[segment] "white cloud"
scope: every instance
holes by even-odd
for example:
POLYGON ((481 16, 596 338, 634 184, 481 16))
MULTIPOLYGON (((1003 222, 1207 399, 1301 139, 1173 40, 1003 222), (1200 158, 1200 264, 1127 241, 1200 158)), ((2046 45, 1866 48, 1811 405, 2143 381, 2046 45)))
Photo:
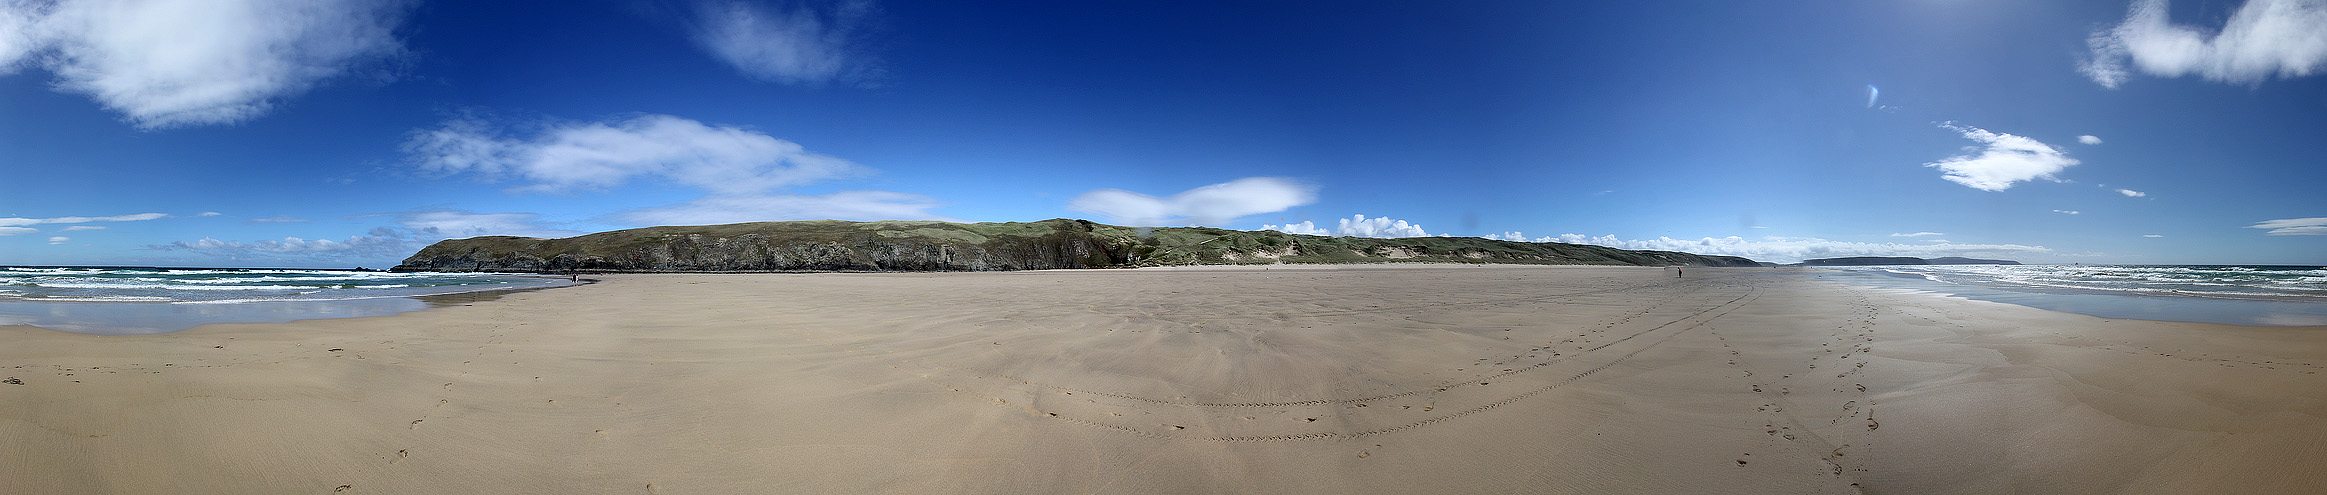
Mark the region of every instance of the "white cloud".
POLYGON ((912 194, 878 191, 848 191, 825 195, 762 195, 712 196, 677 205, 636 210, 616 215, 620 220, 648 225, 700 225, 766 221, 805 220, 920 220, 963 221, 927 211, 943 205, 933 198, 912 194))
POLYGON ((554 238, 580 235, 584 232, 563 229, 540 221, 535 213, 476 213, 462 210, 430 209, 392 214, 400 226, 411 234, 405 237, 436 239, 463 238, 492 235, 554 238))
POLYGON ((844 0, 825 5, 814 2, 793 3, 790 8, 772 8, 734 0, 703 0, 696 3, 690 37, 701 48, 754 79, 792 84, 816 84, 853 76, 866 70, 861 38, 866 31, 865 27, 876 10, 872 2, 863 0, 844 0))
POLYGON ((0 236, 8 236, 38 232, 38 229, 25 227, 7 226, 0 226, 0 236))
POLYGON ((1925 164, 1943 170, 1944 179, 1977 189, 1988 191, 2001 191, 2012 187, 2014 183, 2038 179, 2059 181, 2052 175, 2080 161, 2067 157, 2063 151, 2033 139, 2016 135, 1992 132, 1974 127, 1942 123, 1941 127, 1959 132, 1966 138, 1979 142, 1980 146, 1966 148, 1968 153, 1925 164))
POLYGON ((224 214, 218 212, 212 211, 207 211, 201 213, 196 216, 201 217, 209 217, 220 216, 224 214))
POLYGON ((77 216, 46 218, 32 218, 10 217, 0 218, 0 226, 9 227, 17 227, 29 225, 104 222, 146 221, 170 217, 162 213, 142 213, 138 214, 98 217, 81 217, 77 216))
POLYGON ((98 226, 76 225, 64 228, 63 231, 81 231, 100 230, 104 230, 108 227, 98 226))
POLYGON ((1807 259, 1859 256, 1904 256, 1925 257, 1964 256, 2008 256, 2052 253, 2049 248, 2014 244, 1960 244, 1941 241, 1924 244, 1848 242, 1813 238, 1771 236, 1755 239, 1732 236, 1719 238, 1709 237, 1693 240, 1660 237, 1656 239, 1628 240, 1612 236, 1587 236, 1575 234, 1535 238, 1533 242, 1557 242, 1598 245, 1623 249, 1673 251, 1710 255, 1738 256, 1761 261, 1791 263, 1807 259))
POLYGON ((2279 219, 2260 222, 2246 228, 2271 229, 2267 235, 2327 235, 2327 217, 2313 218, 2279 219))
POLYGON ((654 177, 723 194, 747 194, 862 173, 861 167, 840 158, 808 152, 801 145, 740 127, 710 125, 670 115, 645 115, 617 122, 563 123, 551 125, 534 136, 506 139, 484 122, 472 119, 450 120, 437 129, 415 132, 403 147, 423 169, 448 174, 471 172, 491 178, 514 176, 533 183, 515 191, 546 192, 612 188, 637 177, 654 177))
MULTIPOLYGON (((1263 225, 1261 230, 1272 230, 1295 234, 1385 238, 1426 237, 1430 236, 1420 225, 1384 217, 1368 218, 1360 213, 1350 218, 1338 220, 1338 227, 1330 231, 1317 227, 1313 222, 1305 221, 1297 224, 1275 225, 1263 225)), ((1518 232, 1509 232, 1504 235, 1518 236, 1518 232)), ((1495 236, 1487 236, 1491 239, 1500 239, 1505 237, 1495 236)), ((1523 240, 1523 235, 1519 239, 1510 240, 1523 240)))
POLYGON ((1931 236, 1946 235, 1943 233, 1925 231, 1924 232, 1906 233, 1893 233, 1889 236, 1896 237, 1914 237, 1931 236))
POLYGON ((1248 215, 1276 212, 1315 201, 1315 187, 1280 178, 1268 177, 1250 177, 1224 183, 1199 187, 1163 198, 1116 189, 1103 189, 1087 192, 1071 200, 1066 208, 1106 216, 1116 223, 1131 226, 1153 226, 1182 223, 1218 227, 1248 215))
POLYGON ((278 98, 293 96, 364 63, 398 55, 404 50, 392 34, 407 12, 407 0, 63 0, 52 2, 9 1, 0 7, 0 73, 27 59, 55 75, 57 90, 87 95, 143 129, 242 122, 267 112, 278 98))
POLYGON ((1333 231, 1319 227, 1310 221, 1304 221, 1296 224, 1290 223, 1282 225, 1270 224, 1264 224, 1260 230, 1273 230, 1292 234, 1309 235, 1330 236, 1335 235, 1333 231))
POLYGON ((2165 237, 2164 235, 2154 234, 2145 234, 2141 237, 2150 238, 2160 238, 2165 237))
POLYGON ((2123 22, 2113 28, 2096 32, 2088 38, 2089 56, 2078 69, 2103 87, 2117 88, 2131 76, 2126 63, 2153 76, 2172 78, 2194 73, 2206 79, 2235 84, 2255 84, 2272 77, 2289 78, 2306 76, 2327 67, 2327 2, 2316 0, 2250 0, 2233 13, 2219 31, 2170 23, 2168 4, 2165 0, 2135 0, 2123 22))
POLYGON ((1362 215, 1354 215, 1352 219, 1340 219, 1337 233, 1347 236, 1387 238, 1425 237, 1429 236, 1421 226, 1402 220, 1394 220, 1386 217, 1369 219, 1362 215))
POLYGON ((53 236, 48 238, 47 243, 51 245, 60 245, 68 243, 70 241, 70 237, 62 236, 53 236))
POLYGON ((309 222, 310 220, 291 217, 284 215, 278 215, 273 217, 251 219, 247 222, 254 223, 302 223, 309 222))
POLYGON ((2128 197, 2145 197, 2147 193, 2126 189, 2116 189, 2117 192, 2128 197))
POLYGON ((0 74, 8 74, 14 71, 21 60, 46 43, 34 30, 45 13, 28 2, 14 1, 0 2, 0 74))
POLYGON ((2077 139, 2081 144, 2090 145, 2098 145, 2103 144, 2103 140, 2097 136, 2089 135, 2080 135, 2077 139))
POLYGON ((2054 209, 2053 212, 2065 214, 2074 215, 2081 214, 2081 211, 2073 210, 2066 210, 2054 209))

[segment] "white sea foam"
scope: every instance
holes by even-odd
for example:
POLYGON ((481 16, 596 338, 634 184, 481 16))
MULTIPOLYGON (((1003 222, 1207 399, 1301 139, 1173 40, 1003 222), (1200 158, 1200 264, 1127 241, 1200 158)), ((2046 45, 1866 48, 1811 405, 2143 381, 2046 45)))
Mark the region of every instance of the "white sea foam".
POLYGON ((172 298, 156 296, 87 296, 83 297, 49 297, 29 298, 24 300, 38 302, 174 302, 172 298))
POLYGON ((1841 269, 1856 271, 1877 271, 1923 278, 1928 281, 1948 284, 2036 290, 2057 290, 2108 293, 2164 295, 2222 298, 2317 299, 2327 294, 2327 268, 2298 267, 2066 265, 1903 265, 1899 266, 1849 267, 1841 269))
POLYGON ((101 301, 238 302, 288 300, 326 300, 449 293, 509 288, 563 285, 564 281, 504 274, 364 272, 323 270, 157 269, 106 269, 35 267, 0 267, 0 286, 8 289, 0 298, 29 301, 101 301))

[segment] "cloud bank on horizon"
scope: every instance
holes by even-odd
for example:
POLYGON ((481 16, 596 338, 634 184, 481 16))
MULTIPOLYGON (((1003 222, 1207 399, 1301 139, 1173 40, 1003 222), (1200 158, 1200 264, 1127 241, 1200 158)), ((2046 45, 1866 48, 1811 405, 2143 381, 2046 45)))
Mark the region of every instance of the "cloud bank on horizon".
MULTIPOLYGON (((1772 236, 1748 238, 1738 236, 1708 237, 1693 240, 1662 237, 1651 239, 1624 239, 1613 235, 1593 236, 1570 234, 1529 238, 1514 230, 1487 238, 1523 242, 1554 242, 1595 245, 1624 249, 1686 252, 1695 254, 1737 256, 1764 262, 1793 263, 1809 259, 1863 256, 1905 256, 1929 258, 1953 256, 1981 256, 2000 257, 2054 254, 2053 250, 2047 247, 2013 244, 1962 244, 1936 239, 1920 244, 1837 241, 1817 238, 1772 236)), ((1937 233, 1922 232, 1917 234, 1933 236, 1937 233)))
POLYGON ((1336 228, 1330 230, 1319 227, 1310 221, 1280 225, 1268 224, 1261 226, 1260 230, 1272 230, 1294 234, 1353 237, 1390 238, 1431 237, 1420 225, 1384 217, 1368 218, 1362 214, 1357 214, 1350 218, 1339 219, 1336 228))

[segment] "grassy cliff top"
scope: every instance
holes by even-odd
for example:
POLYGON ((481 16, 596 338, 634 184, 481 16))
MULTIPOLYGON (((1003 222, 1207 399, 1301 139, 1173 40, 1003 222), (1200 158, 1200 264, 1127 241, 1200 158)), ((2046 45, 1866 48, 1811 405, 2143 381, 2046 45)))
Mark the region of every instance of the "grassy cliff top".
POLYGON ((407 259, 406 266, 424 269, 436 260, 459 258, 469 260, 516 256, 618 259, 637 259, 638 253, 669 252, 673 246, 697 246, 709 241, 767 246, 817 246, 862 250, 900 246, 940 246, 991 251, 1025 251, 1025 246, 1074 244, 1094 247, 1110 255, 1104 266, 1269 263, 1362 263, 1429 261, 1503 263, 1753 266, 1751 259, 1659 251, 1632 251, 1591 245, 1517 242, 1470 237, 1425 237, 1390 239, 1290 234, 1276 231, 1245 231, 1200 227, 1125 227, 1071 219, 1054 219, 1031 222, 961 223, 930 221, 784 221, 695 226, 664 226, 612 231, 559 239, 489 236, 442 241, 407 259))

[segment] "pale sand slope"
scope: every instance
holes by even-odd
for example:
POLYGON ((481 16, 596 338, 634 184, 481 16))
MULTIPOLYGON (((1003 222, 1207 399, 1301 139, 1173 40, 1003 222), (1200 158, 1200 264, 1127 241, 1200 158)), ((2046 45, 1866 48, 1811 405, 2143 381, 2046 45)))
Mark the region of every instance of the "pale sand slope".
POLYGON ((641 275, 390 317, 204 327, 166 336, 85 336, 22 327, 0 328, 0 372, 24 384, 0 384, 0 486, 14 493, 392 493, 1854 493, 2319 493, 2327 479, 2327 328, 2266 328, 2113 320, 1927 295, 1852 288, 1792 269, 1691 269, 1683 280, 1660 268, 1434 267, 1319 270, 1078 271, 965 274, 641 275))

